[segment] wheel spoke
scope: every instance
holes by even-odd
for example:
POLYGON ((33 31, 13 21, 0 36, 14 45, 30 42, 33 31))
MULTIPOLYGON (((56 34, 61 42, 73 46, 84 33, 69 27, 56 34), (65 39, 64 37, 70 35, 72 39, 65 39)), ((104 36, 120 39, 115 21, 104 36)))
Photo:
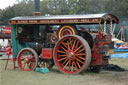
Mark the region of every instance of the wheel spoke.
POLYGON ((35 63, 34 62, 30 62, 31 69, 32 68, 34 68, 35 63))
POLYGON ((84 46, 82 44, 81 46, 77 48, 74 52, 76 52, 82 47, 84 46))
POLYGON ((77 56, 81 56, 86 54, 84 53, 80 53, 82 54, 74 54, 77 56))
POLYGON ((68 55, 60 55, 57 57, 63 57, 68 55))
POLYGON ((30 66, 28 62, 27 64, 27 68, 30 69, 30 66))
POLYGON ((24 55, 24 51, 23 54, 21 56, 23 55, 25 60, 26 57, 25 54, 24 55))
POLYGON ((66 62, 66 61, 70 60, 68 58, 62 63, 63 66, 66 62))
POLYGON ((73 40, 69 39, 71 46, 72 48, 72 41, 73 40))
POLYGON ((79 44, 79 40, 78 40, 76 45, 75 48, 76 49, 77 49, 79 44))
POLYGON ((21 57, 20 60, 23 61, 26 59, 21 57))
POLYGON ((79 58, 83 60, 86 60, 86 58, 84 58, 81 56, 76 56, 79 58))
POLYGON ((25 53, 27 57, 28 58, 29 58, 28 55, 27 50, 25 53))
POLYGON ((65 69, 71 60, 69 59, 67 63, 66 63, 64 67, 63 65, 63 69, 65 69))
POLYGON ((23 69, 25 67, 26 63, 24 61, 22 64, 23 69))
POLYGON ((57 52, 62 53, 66 53, 66 52, 58 50, 57 51, 57 52))
POLYGON ((75 58, 76 60, 82 64, 84 64, 84 62, 83 62, 77 58, 75 58))
POLYGON ((78 61, 76 61, 77 64, 80 69, 80 65, 78 61))
POLYGON ((28 61, 33 62, 35 62, 35 57, 34 59, 32 58, 28 61))
POLYGON ((61 45, 61 47, 66 53, 67 50, 63 47, 61 45))
POLYGON ((68 50, 70 50, 70 45, 68 44, 70 44, 67 39, 68 50))
POLYGON ((80 53, 86 49, 82 49, 78 51, 75 53, 80 53))
POLYGON ((76 40, 75 40, 72 47, 72 49, 73 51, 76 43, 76 40))
POLYGON ((69 62, 69 67, 68 71, 72 70, 71 69, 71 62, 69 62))
POLYGON ((68 58, 66 57, 60 59, 57 61, 62 61, 68 58))
POLYGON ((32 58, 32 54, 30 52, 29 56, 30 55, 29 57, 32 58))
POLYGON ((77 66, 74 60, 73 62, 75 66, 76 70, 78 70, 77 66))
POLYGON ((25 68, 25 64, 20 67, 25 68))
POLYGON ((24 69, 26 69, 26 67, 27 63, 24 64, 24 69))
POLYGON ((68 48, 64 42, 62 42, 62 45, 66 48, 68 48))
POLYGON ((71 72, 73 72, 73 61, 72 63, 71 72))
POLYGON ((22 53, 20 59, 25 59, 25 58, 23 54, 22 53))

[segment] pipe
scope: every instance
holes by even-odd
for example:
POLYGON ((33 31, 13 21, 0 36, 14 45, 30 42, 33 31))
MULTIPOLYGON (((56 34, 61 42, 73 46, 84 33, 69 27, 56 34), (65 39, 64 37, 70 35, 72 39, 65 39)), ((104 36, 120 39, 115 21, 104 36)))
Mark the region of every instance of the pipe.
POLYGON ((34 0, 35 8, 35 10, 34 15, 36 16, 40 16, 40 0, 34 0))

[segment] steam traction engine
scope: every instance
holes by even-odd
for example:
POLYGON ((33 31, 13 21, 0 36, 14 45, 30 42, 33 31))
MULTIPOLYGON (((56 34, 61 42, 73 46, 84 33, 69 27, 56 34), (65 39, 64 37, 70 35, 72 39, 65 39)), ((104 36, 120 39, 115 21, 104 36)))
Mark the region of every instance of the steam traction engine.
POLYGON ((18 60, 18 64, 21 70, 26 71, 31 71, 35 69, 37 67, 42 67, 46 66, 47 68, 51 69, 54 64, 56 64, 56 65, 61 72, 69 74, 76 74, 86 70, 89 68, 93 71, 99 71, 99 68, 104 65, 108 64, 109 54, 108 52, 109 48, 109 44, 111 43, 112 25, 113 24, 118 23, 118 19, 113 15, 109 14, 91 14, 89 15, 70 15, 50 16, 35 16, 17 17, 13 18, 9 21, 12 26, 12 35, 13 55, 15 58, 16 56, 18 60), (106 33, 106 30, 110 29, 110 33, 106 33))

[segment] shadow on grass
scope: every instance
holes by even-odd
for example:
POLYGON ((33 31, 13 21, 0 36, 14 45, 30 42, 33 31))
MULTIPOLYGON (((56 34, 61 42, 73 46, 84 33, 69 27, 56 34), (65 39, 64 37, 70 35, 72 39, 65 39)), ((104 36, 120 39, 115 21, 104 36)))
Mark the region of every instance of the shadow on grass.
MULTIPOLYGON (((97 75, 102 74, 100 75, 105 74, 111 74, 111 72, 107 71, 102 71, 102 69, 99 73, 93 72, 89 70, 85 71, 84 71, 80 73, 76 74, 69 74, 72 75, 97 75)), ((54 68, 50 70, 52 72, 58 74, 65 74, 60 71, 58 70, 60 69, 54 68)), ((67 75, 69 75, 68 73, 67 75)))
POLYGON ((56 73, 63 74, 60 70, 59 72, 59 69, 54 68, 49 71, 56 73))
POLYGON ((89 70, 85 71, 84 71, 79 74, 82 75, 98 75, 107 74, 111 74, 111 72, 107 71, 100 70, 102 71, 98 72, 93 72, 89 70))
POLYGON ((97 73, 89 71, 84 71, 78 74, 83 75, 95 75, 100 73, 97 73))
MULTIPOLYGON (((93 72, 87 71, 83 71, 83 72, 76 74, 68 74, 66 75, 85 75, 90 74, 88 75, 92 74, 91 75, 95 74, 93 75, 98 74, 93 72)), ((55 67, 50 70, 51 72, 59 74, 66 74, 62 72, 55 66, 55 67)))

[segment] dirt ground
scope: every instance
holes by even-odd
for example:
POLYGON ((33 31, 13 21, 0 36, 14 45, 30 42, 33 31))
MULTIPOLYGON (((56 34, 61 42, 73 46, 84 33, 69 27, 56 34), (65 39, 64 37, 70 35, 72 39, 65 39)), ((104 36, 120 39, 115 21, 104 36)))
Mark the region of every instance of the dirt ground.
MULTIPOLYGON (((0 85, 128 85, 128 71, 121 72, 109 71, 105 71, 103 70, 99 73, 85 72, 75 75, 70 75, 61 73, 54 65, 54 68, 48 73, 44 74, 37 72, 33 72, 35 71, 28 72, 22 71, 18 68, 14 71, 12 68, 13 66, 11 61, 10 61, 6 72, 5 70, 4 72, 5 60, 0 60, 0 85)), ((128 70, 128 59, 111 59, 110 62, 111 64, 115 64, 120 66, 120 67, 125 69, 128 70)))

